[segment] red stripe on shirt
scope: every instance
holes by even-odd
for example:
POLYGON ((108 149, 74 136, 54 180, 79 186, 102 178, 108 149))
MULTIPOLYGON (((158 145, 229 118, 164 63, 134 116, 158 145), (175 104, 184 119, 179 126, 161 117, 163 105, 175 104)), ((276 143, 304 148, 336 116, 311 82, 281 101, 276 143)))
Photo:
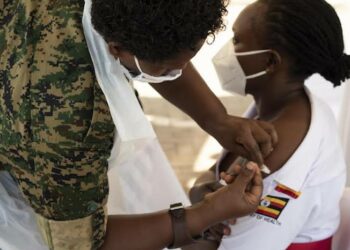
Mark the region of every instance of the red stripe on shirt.
POLYGON ((258 209, 256 212, 256 213, 261 214, 266 216, 271 217, 275 219, 279 218, 278 217, 278 215, 271 213, 268 212, 263 210, 258 209))
POLYGON ((279 192, 283 193, 295 199, 297 199, 299 197, 299 193, 291 191, 292 190, 288 190, 279 186, 276 186, 275 190, 279 192))

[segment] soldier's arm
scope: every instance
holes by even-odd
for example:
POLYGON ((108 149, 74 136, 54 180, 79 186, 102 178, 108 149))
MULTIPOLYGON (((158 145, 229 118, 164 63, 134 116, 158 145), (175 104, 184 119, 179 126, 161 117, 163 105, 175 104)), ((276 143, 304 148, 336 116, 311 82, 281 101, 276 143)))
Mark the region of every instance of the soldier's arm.
MULTIPOLYGON (((107 231, 104 245, 103 245, 102 250, 108 250, 143 249, 147 250, 162 249, 170 245, 173 240, 173 236, 171 219, 167 211, 157 213, 133 216, 134 215, 126 216, 116 216, 118 215, 109 216, 107 226, 107 231)), ((209 218, 206 212, 208 209, 203 206, 199 206, 195 208, 188 208, 186 211, 186 216, 188 224, 188 228, 191 235, 199 235, 202 230, 208 225, 211 224, 213 219, 209 218)))
POLYGON ((272 125, 264 122, 248 120, 228 115, 225 108, 217 97, 212 92, 191 63, 183 70, 183 74, 178 80, 163 84, 151 84, 154 89, 159 92, 162 96, 189 115, 206 131, 218 140, 224 148, 243 156, 260 164, 263 164, 263 157, 270 153, 273 146, 277 141, 277 135, 272 125))
MULTIPOLYGON (((240 173, 234 182, 205 197, 203 201, 193 206, 186 209, 186 223, 189 233, 193 236, 198 235, 212 225, 232 217, 241 217, 255 210, 259 203, 262 191, 262 181, 261 174, 257 165, 250 163, 240 173), (247 184, 252 183, 252 188, 247 191, 247 184)), ((143 249, 147 250, 162 249, 171 244, 173 240, 173 236, 171 218, 167 211, 163 211, 157 213, 138 215, 111 216, 108 218, 107 231, 104 244, 101 250, 108 250, 143 249)))

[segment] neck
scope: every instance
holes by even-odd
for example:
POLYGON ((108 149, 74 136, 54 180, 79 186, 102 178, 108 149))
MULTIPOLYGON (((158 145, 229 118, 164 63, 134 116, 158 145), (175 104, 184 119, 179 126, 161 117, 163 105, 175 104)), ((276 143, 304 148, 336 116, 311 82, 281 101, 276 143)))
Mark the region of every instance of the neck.
POLYGON ((300 83, 294 83, 291 82, 284 84, 282 88, 271 88, 263 92, 253 94, 256 104, 258 115, 260 119, 270 121, 275 119, 279 114, 288 104, 297 99, 305 96, 304 84, 300 83))

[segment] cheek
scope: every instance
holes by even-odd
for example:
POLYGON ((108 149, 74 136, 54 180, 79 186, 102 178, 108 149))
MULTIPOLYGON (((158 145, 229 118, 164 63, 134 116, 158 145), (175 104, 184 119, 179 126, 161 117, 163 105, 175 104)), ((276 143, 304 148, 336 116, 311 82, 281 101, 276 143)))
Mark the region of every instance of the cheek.
POLYGON ((246 76, 252 75, 260 72, 266 70, 266 66, 263 60, 263 58, 256 56, 244 56, 242 57, 238 57, 238 61, 239 61, 242 68, 246 76))
MULTIPOLYGON (((265 70, 266 68, 263 67, 264 63, 260 61, 259 62, 260 58, 252 57, 247 56, 249 57, 245 57, 239 58, 238 56, 238 60, 246 76, 252 75, 265 70)), ((246 86, 246 91, 248 94, 252 94, 259 90, 262 86, 267 86, 264 84, 264 80, 265 76, 261 76, 256 78, 251 79, 247 79, 246 86)))

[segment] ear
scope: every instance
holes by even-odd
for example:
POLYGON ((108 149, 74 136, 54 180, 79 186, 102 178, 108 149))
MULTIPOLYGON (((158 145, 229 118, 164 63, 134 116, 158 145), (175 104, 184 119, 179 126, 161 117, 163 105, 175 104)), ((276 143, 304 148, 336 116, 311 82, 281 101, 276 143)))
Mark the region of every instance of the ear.
POLYGON ((280 55, 277 51, 273 50, 271 50, 269 54, 269 56, 267 62, 267 72, 274 72, 282 63, 282 59, 280 55))
POLYGON ((114 42, 108 42, 108 45, 109 51, 116 59, 120 57, 122 53, 122 49, 120 45, 118 43, 114 42))

